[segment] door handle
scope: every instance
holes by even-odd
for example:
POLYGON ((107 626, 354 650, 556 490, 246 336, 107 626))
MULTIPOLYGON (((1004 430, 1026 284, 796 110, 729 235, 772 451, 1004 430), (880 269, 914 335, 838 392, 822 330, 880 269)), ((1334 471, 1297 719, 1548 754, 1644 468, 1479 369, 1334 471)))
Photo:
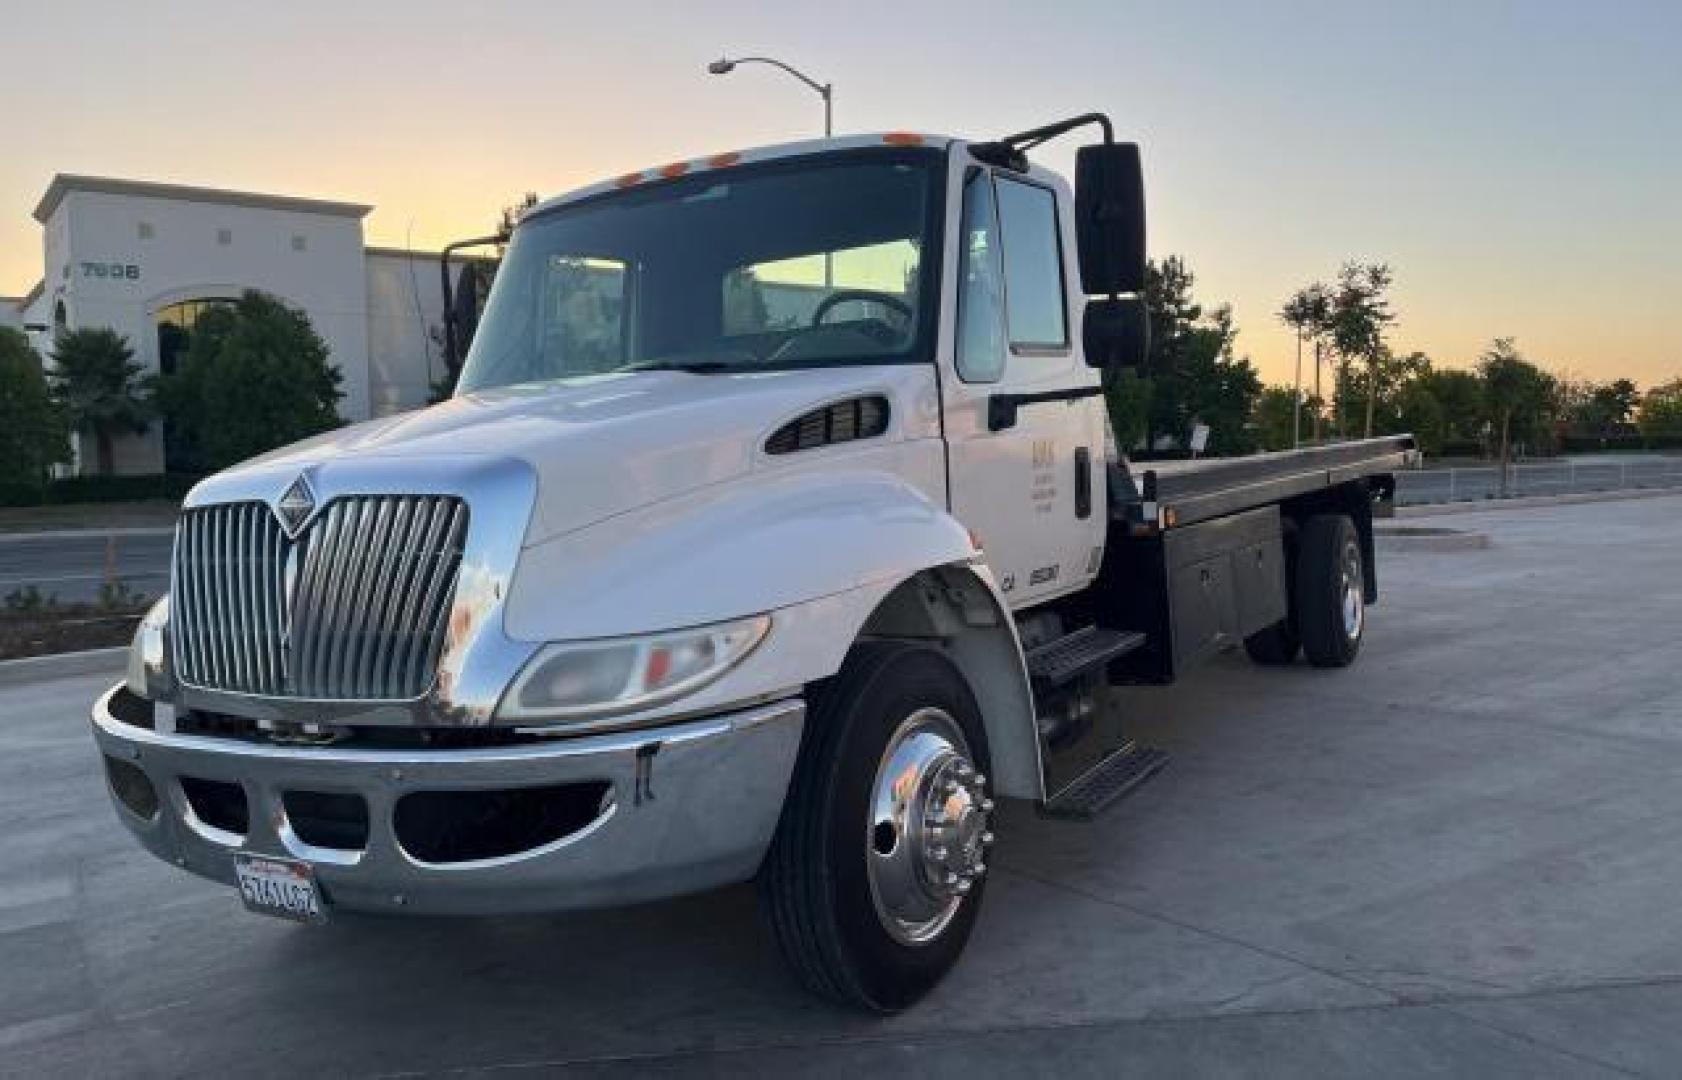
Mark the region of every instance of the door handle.
POLYGON ((1077 400, 1102 394, 1102 385, 1089 386, 1031 393, 994 393, 988 397, 988 430, 994 432, 1014 427, 1017 421, 1017 411, 1021 406, 1047 402, 1077 400))
POLYGON ((1091 456, 1088 447, 1078 447, 1075 451, 1075 478, 1074 493, 1076 518, 1083 520, 1089 518, 1092 510, 1092 489, 1091 456))

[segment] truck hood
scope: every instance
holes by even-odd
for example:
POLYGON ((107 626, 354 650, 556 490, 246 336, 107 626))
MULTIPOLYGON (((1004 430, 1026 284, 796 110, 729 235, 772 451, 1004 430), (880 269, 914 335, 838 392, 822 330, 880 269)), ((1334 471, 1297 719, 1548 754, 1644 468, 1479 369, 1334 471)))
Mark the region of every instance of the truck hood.
POLYGON ((345 427, 255 458, 216 478, 308 468, 331 472, 336 461, 406 460, 423 471, 429 458, 481 455, 525 460, 538 476, 538 496, 524 542, 530 545, 663 500, 793 462, 763 454, 764 439, 780 425, 813 408, 856 395, 878 392, 890 400, 889 441, 933 433, 935 405, 932 374, 917 365, 730 374, 643 372, 592 376, 467 394, 420 411, 345 427))

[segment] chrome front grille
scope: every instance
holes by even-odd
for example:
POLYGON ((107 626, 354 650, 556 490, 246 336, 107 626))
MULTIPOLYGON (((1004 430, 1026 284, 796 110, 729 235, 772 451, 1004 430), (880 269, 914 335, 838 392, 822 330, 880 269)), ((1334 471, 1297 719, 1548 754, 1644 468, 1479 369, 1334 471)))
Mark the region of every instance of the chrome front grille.
POLYGON ((328 503, 295 539, 289 539, 266 502, 239 502, 188 509, 177 528, 171 604, 171 632, 177 677, 191 687, 266 696, 342 700, 408 700, 422 695, 431 684, 444 643, 467 530, 468 508, 453 496, 343 496, 328 503))

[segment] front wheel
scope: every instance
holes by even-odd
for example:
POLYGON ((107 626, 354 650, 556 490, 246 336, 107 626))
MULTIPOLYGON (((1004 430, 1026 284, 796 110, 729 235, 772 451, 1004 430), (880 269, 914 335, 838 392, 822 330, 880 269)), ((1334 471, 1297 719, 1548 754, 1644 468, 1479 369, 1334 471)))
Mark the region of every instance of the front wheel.
POLYGON ((934 986, 955 963, 971 932, 984 892, 992 803, 987 793, 985 733, 973 695, 951 662, 932 648, 900 643, 863 643, 853 648, 840 672, 813 692, 802 749, 773 844, 760 878, 762 899, 780 949, 799 979, 810 989, 837 1002, 892 1013, 909 1006, 934 986))

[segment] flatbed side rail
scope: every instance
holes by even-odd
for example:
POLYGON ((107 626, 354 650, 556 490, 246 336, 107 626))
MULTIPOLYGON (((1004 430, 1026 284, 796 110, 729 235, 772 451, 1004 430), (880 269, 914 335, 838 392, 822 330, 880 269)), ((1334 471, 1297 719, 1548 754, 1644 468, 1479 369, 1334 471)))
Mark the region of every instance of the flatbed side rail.
POLYGON ((1160 468, 1122 467, 1112 474, 1112 518, 1136 525, 1171 527, 1192 524, 1325 489, 1365 477, 1391 473, 1414 466, 1418 457, 1413 436, 1401 435, 1238 458, 1167 464, 1160 468))

